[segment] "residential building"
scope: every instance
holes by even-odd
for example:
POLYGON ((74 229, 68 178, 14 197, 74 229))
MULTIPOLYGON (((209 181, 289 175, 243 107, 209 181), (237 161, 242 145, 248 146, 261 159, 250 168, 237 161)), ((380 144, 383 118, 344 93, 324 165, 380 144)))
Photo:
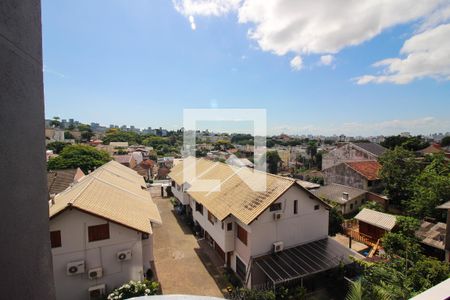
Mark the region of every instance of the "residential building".
POLYGON ((161 219, 157 207, 153 202, 149 192, 143 189, 145 183, 142 177, 130 169, 121 165, 115 161, 111 161, 84 177, 80 181, 59 194, 51 201, 49 210, 50 218, 50 233, 53 261, 53 269, 57 299, 78 300, 102 295, 130 280, 142 280, 148 271, 153 269, 153 247, 152 228, 153 224, 161 224, 161 219))
POLYGON ((356 143, 347 143, 339 146, 333 150, 328 153, 324 154, 322 160, 322 169, 326 169, 334 166, 339 164, 343 162, 377 160, 387 149, 376 143, 364 142, 359 143, 355 142, 356 143))
POLYGON ((359 233, 367 236, 374 241, 381 239, 386 232, 390 232, 396 225, 396 217, 393 215, 369 209, 364 208, 354 217, 358 222, 359 233))
POLYGON ((313 194, 326 201, 331 205, 335 207, 343 214, 349 214, 357 211, 360 206, 366 201, 366 197, 367 191, 365 190, 343 185, 337 184, 329 184, 331 185, 322 186, 317 189, 311 190, 313 194))
POLYGON ((305 188, 292 179, 203 159, 187 158, 173 168, 170 174, 173 193, 184 207, 187 215, 193 219, 199 235, 207 239, 226 265, 232 269, 242 280, 246 286, 256 288, 264 286, 275 286, 295 279, 306 278, 313 273, 321 272, 335 267, 341 262, 350 264, 349 255, 359 256, 328 237, 328 205, 305 188), (254 187, 266 183, 266 188, 259 191, 254 187), (184 177, 185 173, 195 172, 194 178, 184 177), (308 255, 313 260, 318 259, 320 263, 308 263, 308 255), (214 184, 213 188, 204 185, 208 180, 214 184), (291 266, 285 264, 292 260, 291 266))
POLYGON ((424 220, 421 223, 420 228, 416 231, 415 235, 421 242, 426 254, 437 258, 441 260, 445 260, 445 240, 447 225, 441 222, 435 223, 424 220))
POLYGON ((47 171, 47 180, 48 192, 50 196, 55 195, 63 191, 72 185, 76 183, 85 175, 81 169, 77 167, 77 169, 53 170, 47 171))
POLYGON ((381 165, 376 161, 353 161, 349 162, 343 162, 323 170, 325 186, 334 183, 348 186, 369 191, 378 191, 382 188, 379 173, 381 169, 381 165))
POLYGON ((445 261, 450 262, 450 201, 447 202, 437 207, 438 209, 442 209, 447 211, 446 228, 445 236, 444 240, 445 242, 444 246, 445 254, 445 261))
POLYGON ((137 165, 136 159, 131 155, 127 155, 129 154, 125 155, 115 155, 114 154, 113 159, 123 165, 132 169, 137 165))

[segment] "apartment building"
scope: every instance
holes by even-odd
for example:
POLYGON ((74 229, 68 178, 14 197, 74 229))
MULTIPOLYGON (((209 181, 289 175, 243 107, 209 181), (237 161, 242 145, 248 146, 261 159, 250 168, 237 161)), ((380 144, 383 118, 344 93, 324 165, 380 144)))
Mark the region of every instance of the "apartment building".
POLYGON ((53 262, 53 269, 57 299, 96 299, 127 281, 132 280, 142 280, 147 273, 149 269, 153 269, 153 250, 152 228, 153 224, 161 224, 161 219, 157 207, 153 202, 149 192, 143 189, 145 183, 142 177, 132 170, 115 161, 111 161, 81 179, 77 183, 55 196, 54 200, 50 204, 50 232, 53 262))
POLYGON ((236 273, 248 287, 271 286, 327 270, 336 266, 341 262, 349 263, 348 255, 357 255, 328 237, 328 225, 329 205, 324 202, 294 180, 253 170, 245 167, 240 168, 222 163, 201 159, 187 158, 183 163, 174 167, 169 175, 172 181, 172 189, 175 196, 185 207, 186 214, 191 217, 199 229, 201 235, 207 239, 226 265, 236 273), (274 260, 273 255, 285 258, 274 260), (183 176, 189 173, 195 177, 183 176), (264 190, 259 188, 265 185, 264 190))

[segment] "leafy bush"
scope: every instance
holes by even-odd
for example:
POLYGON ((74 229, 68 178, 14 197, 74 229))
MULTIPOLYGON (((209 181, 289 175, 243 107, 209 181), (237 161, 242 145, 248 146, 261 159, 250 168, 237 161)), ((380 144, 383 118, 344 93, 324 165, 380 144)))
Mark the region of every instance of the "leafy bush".
POLYGON ((145 281, 131 281, 114 290, 113 292, 108 295, 107 300, 115 300, 126 299, 139 296, 156 295, 159 293, 159 283, 154 281, 143 280, 145 281))

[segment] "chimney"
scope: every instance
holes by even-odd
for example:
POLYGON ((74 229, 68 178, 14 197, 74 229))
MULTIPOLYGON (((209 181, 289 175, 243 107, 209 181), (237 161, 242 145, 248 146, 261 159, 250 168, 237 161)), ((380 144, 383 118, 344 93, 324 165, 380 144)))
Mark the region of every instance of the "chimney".
POLYGON ((342 196, 343 200, 349 200, 349 194, 347 192, 343 192, 342 196))

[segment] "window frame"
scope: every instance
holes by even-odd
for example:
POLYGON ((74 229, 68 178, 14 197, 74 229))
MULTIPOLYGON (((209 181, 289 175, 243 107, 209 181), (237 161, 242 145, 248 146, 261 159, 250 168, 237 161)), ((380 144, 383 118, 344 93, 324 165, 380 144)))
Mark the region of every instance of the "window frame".
POLYGON ((227 222, 227 231, 233 231, 233 222, 229 222, 228 224, 227 222))
POLYGON ((106 223, 88 226, 88 242, 94 242, 111 239, 110 238, 110 231, 109 222, 106 223), (105 232, 100 231, 105 229, 105 232), (105 233, 107 228, 107 234, 105 233))
POLYGON ((236 271, 237 275, 241 277, 241 278, 245 278, 246 277, 247 269, 246 265, 243 262, 237 255, 236 258, 236 271))
POLYGON ((269 207, 270 212, 278 211, 282 210, 282 203, 278 203, 280 202, 276 203, 272 203, 269 207))
POLYGON ((201 213, 199 214, 203 215, 203 206, 202 204, 197 202, 196 200, 195 203, 195 211, 201 213))
POLYGON ((50 231, 50 236, 51 248, 58 248, 62 247, 61 232, 60 230, 53 230, 55 231, 50 231))
POLYGON ((208 209, 207 217, 209 222, 214 225, 216 218, 208 209))
POLYGON ((242 227, 238 224, 236 224, 237 228, 237 238, 245 245, 249 244, 248 243, 248 232, 242 227))

